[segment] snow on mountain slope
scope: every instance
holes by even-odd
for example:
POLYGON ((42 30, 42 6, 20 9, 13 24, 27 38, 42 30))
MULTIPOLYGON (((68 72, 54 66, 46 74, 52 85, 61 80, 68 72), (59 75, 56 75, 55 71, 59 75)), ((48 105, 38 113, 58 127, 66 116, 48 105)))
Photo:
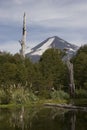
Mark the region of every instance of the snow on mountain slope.
POLYGON ((39 48, 34 52, 30 55, 40 55, 40 56, 48 49, 52 47, 50 46, 51 44, 54 40, 54 38, 51 38, 46 42, 39 48))
POLYGON ((32 48, 30 52, 26 54, 26 56, 31 58, 32 62, 33 60, 34 62, 39 60, 41 55, 48 49, 51 48, 57 48, 63 50, 66 48, 68 51, 69 56, 70 54, 70 58, 73 54, 74 56, 74 52, 75 54, 78 48, 76 45, 73 45, 62 39, 56 36, 54 36, 49 38, 48 38, 44 41, 39 44, 33 48, 32 48))

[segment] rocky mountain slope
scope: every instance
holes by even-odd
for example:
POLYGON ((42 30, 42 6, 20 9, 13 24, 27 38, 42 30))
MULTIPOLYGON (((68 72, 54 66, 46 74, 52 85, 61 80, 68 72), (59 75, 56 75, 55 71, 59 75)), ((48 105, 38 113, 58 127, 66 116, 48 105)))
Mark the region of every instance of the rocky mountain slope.
POLYGON ((71 44, 64 40, 56 36, 52 36, 54 37, 50 37, 48 38, 44 41, 39 44, 33 48, 32 48, 30 52, 25 55, 28 57, 30 57, 33 62, 35 62, 39 60, 41 55, 48 49, 51 48, 57 48, 62 50, 67 49, 68 50, 67 52, 71 58, 73 54, 74 55, 76 52, 78 48, 78 46, 71 44))

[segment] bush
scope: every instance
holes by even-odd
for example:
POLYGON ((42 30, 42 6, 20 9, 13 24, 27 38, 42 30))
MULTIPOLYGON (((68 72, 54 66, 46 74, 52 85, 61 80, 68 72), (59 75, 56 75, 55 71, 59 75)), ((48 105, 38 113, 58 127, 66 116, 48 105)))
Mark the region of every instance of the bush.
POLYGON ((84 85, 84 89, 86 89, 87 91, 87 82, 85 82, 84 85))
POLYGON ((69 99, 69 94, 61 90, 57 91, 55 89, 55 91, 51 93, 51 98, 54 99, 60 100, 65 99, 69 99))
POLYGON ((77 90, 76 89, 76 94, 75 92, 76 98, 87 98, 87 90, 81 89, 77 90))
POLYGON ((10 95, 2 89, 0 89, 0 104, 8 104, 10 101, 10 95))
POLYGON ((16 90, 12 92, 12 98, 11 102, 17 104, 24 104, 24 103, 28 104, 29 102, 38 100, 38 99, 33 93, 28 91, 29 90, 25 90, 22 88, 16 88, 18 89, 14 89, 16 90))

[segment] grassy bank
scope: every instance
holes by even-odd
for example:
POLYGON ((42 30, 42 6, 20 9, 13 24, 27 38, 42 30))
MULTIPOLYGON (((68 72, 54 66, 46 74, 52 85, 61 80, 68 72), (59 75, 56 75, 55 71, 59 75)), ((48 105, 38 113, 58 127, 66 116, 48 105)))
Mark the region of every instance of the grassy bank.
POLYGON ((87 106, 87 101, 86 94, 82 93, 85 91, 77 91, 76 96, 76 98, 72 99, 70 98, 69 94, 61 90, 56 91, 55 89, 55 91, 47 92, 42 95, 36 95, 31 91, 28 89, 24 89, 23 87, 19 87, 17 88, 11 88, 6 90, 2 89, 0 89, 0 108, 6 108, 19 107, 23 106, 27 107, 28 105, 28 107, 33 106, 38 106, 42 105, 46 103, 64 104, 69 104, 81 106, 87 106), (84 97, 86 98, 83 98, 84 97))
POLYGON ((0 108, 12 108, 25 106, 26 107, 31 107, 38 106, 42 106, 46 103, 51 103, 62 104, 66 104, 70 102, 67 100, 59 100, 45 99, 41 99, 43 100, 34 101, 36 102, 31 102, 23 104, 14 104, 16 103, 12 104, 11 103, 9 104, 2 104, 1 103, 0 108))
POLYGON ((83 98, 81 99, 73 99, 74 104, 78 106, 87 106, 87 99, 83 98))
POLYGON ((46 103, 50 103, 61 104, 70 104, 78 106, 87 106, 87 99, 79 99, 65 100, 59 100, 47 99, 43 99, 41 100, 40 100, 33 102, 30 103, 30 102, 26 104, 27 103, 23 104, 2 104, 1 103, 0 108, 19 108, 23 106, 26 107, 33 107, 38 106, 38 107, 42 106, 46 103))

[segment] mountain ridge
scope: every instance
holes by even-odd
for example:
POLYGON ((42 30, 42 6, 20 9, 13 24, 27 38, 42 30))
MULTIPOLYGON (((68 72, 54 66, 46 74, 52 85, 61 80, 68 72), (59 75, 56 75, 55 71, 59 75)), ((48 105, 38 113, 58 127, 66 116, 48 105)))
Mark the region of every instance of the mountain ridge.
POLYGON ((74 52, 75 54, 78 49, 78 46, 75 45, 68 42, 57 36, 52 36, 54 37, 50 37, 43 41, 39 44, 32 48, 30 52, 26 54, 26 56, 31 58, 31 60, 35 62, 39 60, 41 55, 48 49, 51 48, 56 48, 62 50, 67 49, 68 50, 67 53, 69 53, 70 57, 73 55, 74 55, 74 52))

